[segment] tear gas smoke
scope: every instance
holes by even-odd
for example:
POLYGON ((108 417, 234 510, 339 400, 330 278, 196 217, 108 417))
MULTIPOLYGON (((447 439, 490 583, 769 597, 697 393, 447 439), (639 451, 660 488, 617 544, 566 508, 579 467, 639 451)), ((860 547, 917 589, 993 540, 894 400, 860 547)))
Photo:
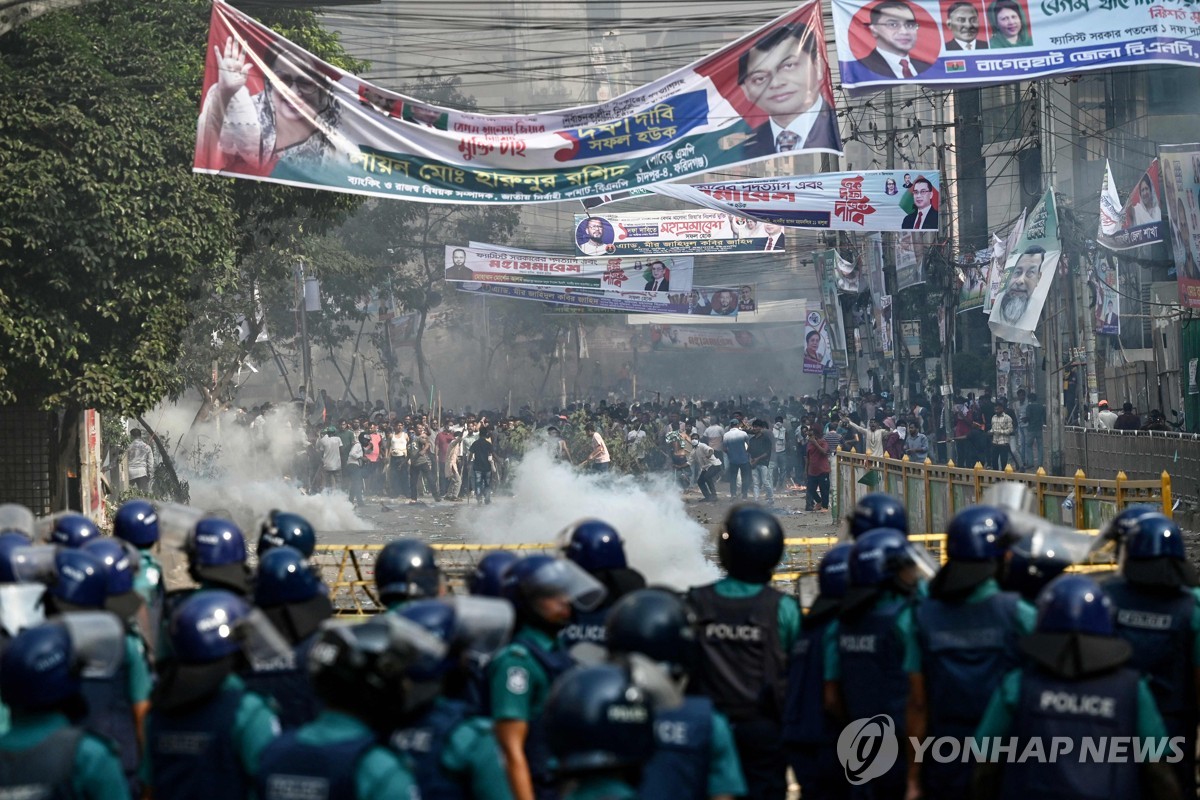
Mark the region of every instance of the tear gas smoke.
POLYGON ((272 508, 299 513, 311 522, 318 532, 336 530, 365 530, 372 526, 357 516, 345 492, 337 491, 308 496, 299 489, 311 478, 303 427, 294 408, 290 405, 273 408, 250 426, 239 424, 231 414, 221 415, 189 429, 196 412, 193 407, 167 406, 145 417, 171 451, 182 434, 185 438, 172 453, 180 478, 190 483, 190 505, 233 519, 252 541, 257 526, 272 508))
POLYGON ((532 447, 515 470, 512 498, 486 506, 465 508, 458 518, 468 537, 480 543, 535 543, 552 541, 567 525, 586 517, 596 517, 613 525, 621 534, 630 566, 642 572, 650 583, 666 584, 679 589, 717 579, 719 571, 702 553, 708 534, 703 526, 687 514, 678 486, 668 476, 639 476, 582 474, 561 463, 555 462, 546 448, 532 447))

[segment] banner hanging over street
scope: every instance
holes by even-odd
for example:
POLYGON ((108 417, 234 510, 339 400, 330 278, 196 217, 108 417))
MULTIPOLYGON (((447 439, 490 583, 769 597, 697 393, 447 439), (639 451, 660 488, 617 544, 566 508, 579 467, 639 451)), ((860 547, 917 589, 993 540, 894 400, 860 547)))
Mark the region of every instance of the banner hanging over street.
POLYGON ((1061 253, 1055 200, 1053 190, 1048 190, 1026 219, 1023 230, 1007 254, 999 291, 989 315, 989 327, 994 335, 1006 341, 1040 346, 1034 334, 1055 274, 1061 253))
POLYGON ((645 291, 665 294, 691 291, 694 267, 693 259, 686 257, 584 259, 487 245, 466 246, 445 246, 445 280, 453 282, 483 282, 627 292, 645 291))
POLYGON ((1186 144, 1160 147, 1163 195, 1171 228, 1172 251, 1181 305, 1188 308, 1200 308, 1200 237, 1200 216, 1196 200, 1200 193, 1200 144, 1186 144))
POLYGON ((636 255, 656 256, 676 254, 724 254, 744 252, 785 252, 786 235, 780 225, 760 222, 756 219, 746 219, 717 211, 695 210, 610 214, 576 215, 573 242, 578 253, 585 257, 636 255))
POLYGON ((651 346, 652 350, 694 350, 743 353, 784 351, 804 347, 803 327, 799 325, 764 327, 722 326, 650 325, 651 346))
POLYGON ((1162 242, 1162 210, 1160 202, 1159 161, 1154 159, 1124 204, 1120 202, 1112 176, 1111 169, 1107 162, 1100 198, 1100 218, 1097 242, 1110 250, 1123 250, 1162 242))
POLYGON ((662 314, 725 317, 731 319, 737 318, 740 310, 753 310, 755 303, 753 287, 693 287, 690 291, 665 293, 643 292, 617 292, 564 288, 554 288, 504 283, 465 282, 457 284, 460 291, 491 296, 534 301, 563 306, 609 312, 662 314))
POLYGON ((973 0, 953 3, 949 0, 831 0, 841 81, 846 88, 861 90, 914 83, 923 85, 992 84, 1146 63, 1200 65, 1200 45, 1195 40, 1195 27, 1200 18, 1189 0, 1130 3, 1124 0, 973 0))
POLYGON ((376 86, 319 59, 222 1, 213 4, 193 170, 312 188, 431 202, 491 204, 564 201, 620 191, 787 153, 841 151, 818 0, 810 1, 698 62, 604 103, 541 114, 489 115, 436 106, 376 86))

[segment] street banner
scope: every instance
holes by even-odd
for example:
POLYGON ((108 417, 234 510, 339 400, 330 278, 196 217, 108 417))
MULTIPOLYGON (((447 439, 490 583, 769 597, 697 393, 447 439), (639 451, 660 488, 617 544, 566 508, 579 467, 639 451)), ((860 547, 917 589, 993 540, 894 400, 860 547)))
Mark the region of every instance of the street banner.
MULTIPOLYGON (((661 293, 638 291, 617 292, 567 288, 557 288, 505 283, 477 282, 465 282, 457 284, 459 291, 480 295, 526 300, 576 308, 612 312, 692 315, 737 318, 740 309, 738 288, 731 287, 693 287, 688 291, 661 293)), ((742 286, 743 291, 754 288, 742 286)))
POLYGON ((989 318, 989 327, 994 335, 1006 341, 1040 346, 1034 333, 1053 280, 1061 253, 1054 191, 1049 189, 1027 217, 1023 230, 1012 249, 1007 253, 1004 273, 989 318))
POLYGON ((1162 208, 1160 203, 1159 172, 1159 160, 1154 159, 1123 206, 1120 203, 1110 169, 1106 161, 1106 171, 1100 198, 1100 219, 1097 242, 1110 250, 1123 250, 1162 242, 1162 208))
POLYGON ((809 1, 693 64, 601 103, 539 114, 484 114, 431 105, 377 86, 320 59, 224 2, 213 3, 194 161, 194 171, 318 189, 429 202, 486 204, 556 202, 631 189, 724 167, 804 152, 842 153, 818 0, 809 1), (780 92, 779 81, 792 89, 780 92))
POLYGON ((1200 49, 1193 32, 1197 19, 1188 5, 1174 0, 1162 3, 1131 3, 1124 0, 1052 0, 968 0, 966 5, 948 0, 831 0, 841 83, 848 89, 880 88, 913 83, 929 86, 1009 83, 1055 75, 1149 63, 1200 66, 1200 49))
POLYGON ((1200 308, 1200 241, 1200 215, 1198 215, 1196 199, 1200 190, 1200 143, 1159 147, 1163 193, 1172 236, 1171 243, 1180 302, 1185 308, 1200 308))
POLYGON ((1018 240, 1024 229, 1027 208, 1023 210, 1007 236, 1002 240, 994 233, 991 260, 989 264, 988 283, 986 289, 983 309, 984 313, 990 314, 1000 290, 1002 280, 1004 276, 1007 254, 1015 248, 1018 240))
POLYGON ((959 297, 956 313, 982 309, 986 292, 989 267, 992 255, 992 249, 985 249, 970 253, 966 253, 958 267, 958 274, 960 281, 959 297))
POLYGON ((787 325, 771 327, 718 326, 650 325, 651 346, 652 350, 696 350, 745 353, 754 352, 776 352, 804 348, 803 329, 800 325, 787 325))
POLYGON ((909 358, 916 358, 921 356, 921 324, 919 320, 905 320, 901 322, 901 334, 902 340, 906 353, 909 358))
POLYGON ((925 283, 926 279, 924 266, 927 252, 931 243, 927 234, 912 232, 902 232, 895 237, 895 257, 897 288, 901 290, 925 283))
POLYGON ((833 345, 824 313, 817 309, 810 309, 806 315, 805 328, 805 346, 802 370, 804 374, 815 374, 819 375, 836 373, 832 355, 833 345))
POLYGON ((857 259, 855 261, 845 260, 838 252, 836 260, 836 284, 838 293, 857 294, 863 290, 860 263, 857 259))
POLYGON ((814 261, 817 271, 821 289, 821 302, 826 331, 831 345, 831 355, 834 365, 839 368, 847 368, 848 362, 845 326, 837 288, 837 263, 840 257, 835 249, 813 252, 814 261))
POLYGON ((875 315, 874 331, 876 342, 883 357, 889 359, 894 357, 892 314, 892 295, 881 295, 875 315))
POLYGON ((449 245, 445 247, 445 280, 452 282, 475 282, 504 283, 546 287, 564 287, 622 292, 639 291, 666 293, 671 292, 688 292, 692 287, 693 259, 684 257, 587 259, 487 245, 461 247, 449 245))
POLYGON ((1118 290, 1119 284, 1119 265, 1116 257, 1098 252, 1096 258, 1090 281, 1094 292, 1094 329, 1096 334, 1120 335, 1120 295, 1118 290))
POLYGON ((936 231, 941 188, 939 170, 904 170, 847 172, 702 184, 659 184, 646 189, 585 201, 588 207, 650 194, 657 194, 732 215, 795 228, 860 232, 873 231, 900 231, 917 227, 919 209, 929 209, 921 216, 920 228, 936 231))
POLYGON ((573 242, 579 255, 585 257, 602 257, 640 255, 655 256, 670 255, 721 254, 749 252, 785 252, 786 236, 781 226, 710 210, 675 211, 576 215, 573 242))

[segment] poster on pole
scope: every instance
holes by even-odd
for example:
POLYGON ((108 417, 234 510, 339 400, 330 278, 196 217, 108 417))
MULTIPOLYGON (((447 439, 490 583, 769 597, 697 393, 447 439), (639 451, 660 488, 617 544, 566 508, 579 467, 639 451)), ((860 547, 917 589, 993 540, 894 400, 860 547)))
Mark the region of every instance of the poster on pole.
POLYGON ((892 295, 881 295, 878 307, 875 312, 874 325, 874 333, 877 345, 884 358, 894 358, 892 312, 892 295))
POLYGON ((1200 245, 1200 213, 1197 208, 1197 194, 1200 190, 1200 144, 1160 146, 1163 196, 1171 231, 1171 245, 1180 302, 1185 308, 1200 308, 1200 245))
MULTIPOLYGON (((737 318, 739 313, 739 289, 735 287, 693 287, 688 291, 661 293, 638 291, 617 292, 492 282, 463 282, 456 284, 459 291, 473 294, 540 302, 552 305, 606 312, 668 314, 737 318)), ((748 288, 753 292, 753 287, 742 287, 742 292, 748 288)))
POLYGON ((902 232, 895 237, 895 259, 897 287, 901 290, 925 283, 926 279, 924 267, 927 252, 932 241, 928 235, 914 232, 902 232))
POLYGON ((1154 158, 1147 170, 1141 177, 1125 203, 1121 205, 1112 177, 1111 170, 1106 161, 1106 171, 1100 198, 1100 220, 1097 242, 1110 250, 1124 250, 1162 242, 1162 209, 1160 201, 1159 160, 1154 158))
POLYGON ((797 349, 805 347, 803 326, 792 324, 772 327, 721 326, 650 325, 651 349, 660 351, 691 350, 737 353, 768 352, 778 352, 797 349))
POLYGON ((974 0, 962 3, 945 0, 832 0, 832 12, 841 80, 845 88, 867 90, 909 84, 956 86, 1008 83, 1041 77, 1140 64, 1178 64, 1200 67, 1200 50, 1193 29, 1197 21, 1189 4, 1173 2, 1135 4, 1121 0, 974 0))
POLYGON ((831 374, 836 372, 832 356, 833 346, 824 312, 811 308, 806 315, 805 328, 805 346, 802 369, 804 374, 831 374))
POLYGON ((601 103, 544 113, 486 114, 432 105, 373 84, 320 59, 235 8, 218 0, 212 7, 193 169, 198 172, 318 189, 427 202, 489 204, 557 202, 622 191, 734 165, 800 153, 837 153, 842 151, 825 48, 820 2, 810 0, 693 64, 601 103), (780 91, 775 79, 783 72, 792 91, 780 91))
POLYGON ((992 256, 992 249, 985 249, 970 253, 965 253, 958 267, 960 283, 957 313, 982 309, 986 292, 989 267, 992 256))
POLYGON ((573 242, 579 256, 589 258, 638 255, 646 256, 780 252, 786 252, 786 234, 780 225, 711 210, 672 211, 576 215, 573 242))
POLYGON ((1057 268, 1061 253, 1054 191, 1049 189, 1027 217, 1023 230, 1014 247, 1007 255, 999 292, 989 316, 989 327, 994 335, 1006 341, 1040 346, 1034 331, 1037 326, 1057 268))
POLYGON ((1119 263, 1115 257, 1101 253, 1097 253, 1092 273, 1090 277, 1094 298, 1093 307, 1094 329, 1097 334, 1112 335, 1120 335, 1119 263))
POLYGON ((831 345, 831 355, 835 367, 844 369, 848 367, 848 359, 846 337, 846 331, 837 289, 837 264, 839 256, 835 248, 823 251, 818 251, 813 254, 821 289, 823 315, 826 329, 831 345))
POLYGON ((688 257, 583 259, 489 245, 463 247, 447 245, 445 249, 445 280, 452 282, 483 282, 627 292, 638 291, 661 293, 686 292, 692 288, 694 261, 688 257))

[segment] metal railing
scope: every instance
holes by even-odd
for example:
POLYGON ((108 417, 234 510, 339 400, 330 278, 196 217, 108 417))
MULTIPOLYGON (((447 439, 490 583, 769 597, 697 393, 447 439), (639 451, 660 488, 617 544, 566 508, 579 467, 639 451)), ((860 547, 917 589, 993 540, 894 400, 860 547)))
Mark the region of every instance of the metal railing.
POLYGON ((1090 474, 1094 474, 1115 464, 1129 465, 1125 468, 1130 477, 1151 479, 1168 469, 1175 474, 1174 494, 1200 501, 1200 435, 1163 431, 1127 431, 1090 429, 1071 426, 1064 430, 1063 463, 1068 471, 1079 468, 1090 474))

